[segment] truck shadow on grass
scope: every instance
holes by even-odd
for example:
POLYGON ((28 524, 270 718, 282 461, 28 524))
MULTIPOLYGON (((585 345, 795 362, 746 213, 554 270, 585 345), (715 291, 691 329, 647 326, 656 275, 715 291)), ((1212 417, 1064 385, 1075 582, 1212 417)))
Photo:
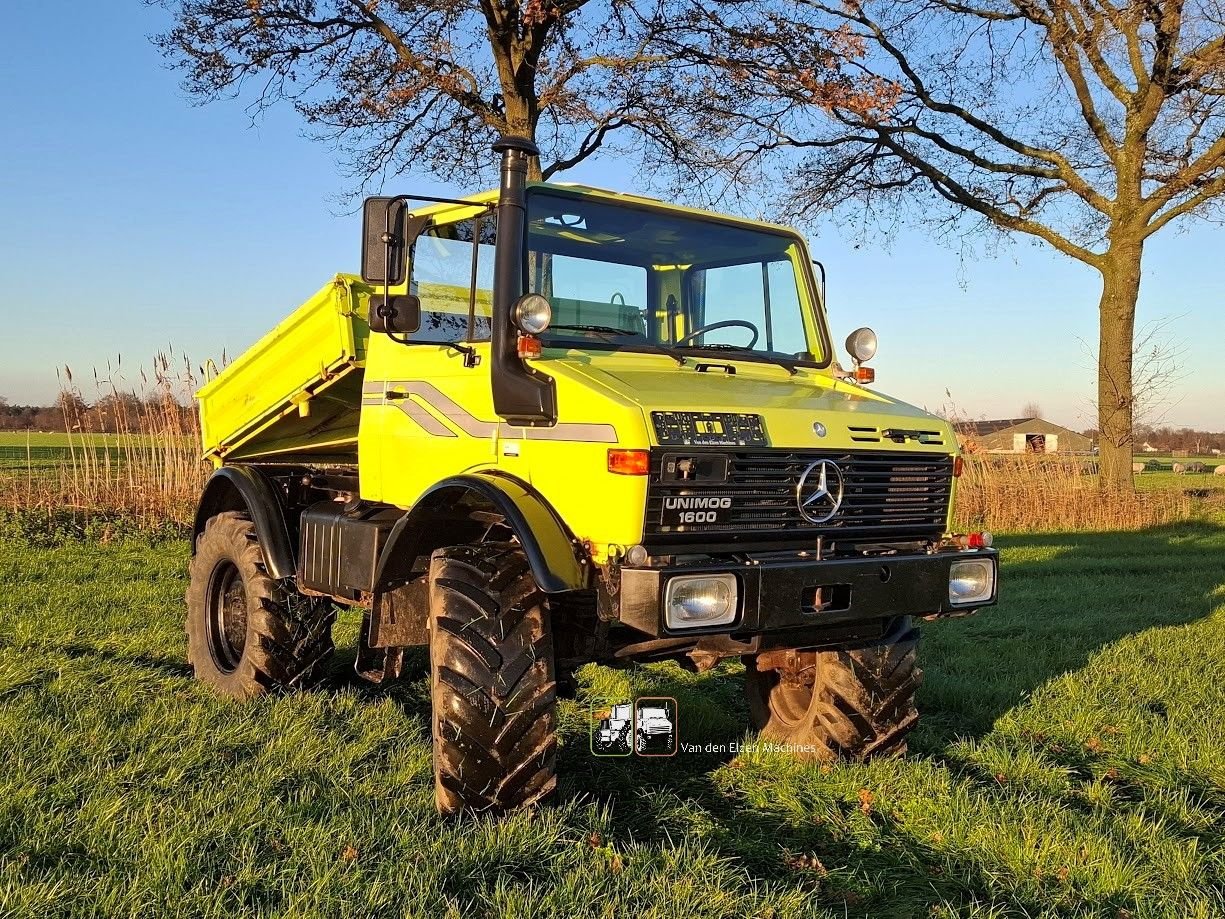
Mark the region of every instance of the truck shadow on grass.
MULTIPOLYGON (((609 807, 617 835, 649 848, 695 837, 741 867, 748 885, 808 894, 841 916, 959 915, 985 908, 1023 916, 1054 912, 1122 917, 1147 904, 1155 915, 1183 915, 1173 904, 1210 878, 1155 893, 1152 880, 1169 872, 1155 843, 1210 853, 1220 842, 1225 796, 1202 769, 1157 752, 1159 767, 1116 749, 1113 735, 1082 736, 1075 703, 1107 709, 1100 675, 1074 695, 1067 711, 1033 710, 997 725, 1053 679, 1079 671, 1103 648, 1144 630, 1195 623, 1225 602, 1225 528, 1197 522, 1132 533, 1045 535, 1004 539, 1002 603, 977 617, 927 624, 920 654, 926 678, 919 700, 923 721, 912 737, 910 758, 866 764, 799 764, 782 757, 682 753, 672 760, 592 758, 581 735, 569 737, 562 764, 562 798, 594 798, 609 807)), ((681 742, 723 745, 746 739, 742 673, 733 664, 697 677, 672 668, 647 668, 633 681, 635 694, 671 695, 678 700, 681 742)), ((1159 676, 1149 699, 1132 698, 1133 711, 1119 717, 1154 721, 1159 737, 1167 706, 1159 676)))
MULTIPOLYGON (((926 624, 920 654, 927 678, 920 694, 921 726, 912 736, 910 758, 863 764, 800 764, 785 756, 742 754, 736 745, 751 740, 741 669, 734 661, 700 676, 666 664, 616 671, 594 666, 581 671, 579 697, 561 703, 558 801, 584 846, 605 847, 627 861, 660 859, 679 845, 730 866, 720 883, 758 904, 810 901, 814 915, 893 917, 975 915, 1163 915, 1192 915, 1219 870, 1206 865, 1197 873, 1168 858, 1173 851, 1209 853, 1219 846, 1225 795, 1169 748, 1151 765, 1114 749, 1116 738, 1102 733, 1102 748, 1069 720, 1111 687, 1097 674, 1058 710, 1024 706, 1033 694, 1064 674, 1082 671, 1097 652, 1144 630, 1196 623, 1221 604, 1225 567, 1225 527, 1187 523, 1138 533, 1048 535, 1005 538, 1002 602, 977 617, 926 624), (676 698, 680 741, 703 749, 667 758, 593 756, 588 744, 592 707, 643 696, 676 698)), ((429 728, 425 652, 413 652, 405 666, 408 679, 385 688, 368 687, 352 676, 353 651, 341 650, 327 688, 393 699, 408 719, 429 728)), ((1173 701, 1160 698, 1160 684, 1151 698, 1132 700, 1138 716, 1160 722, 1173 701)), ((696 883, 702 869, 696 864, 677 882, 696 883)))
MULTIPOLYGON (((1095 651, 1130 634, 1151 628, 1187 624, 1206 616, 1225 600, 1217 591, 1225 581, 1225 526, 1190 522, 1136 533, 1053 534, 1002 538, 1003 568, 1000 604, 973 617, 923 624, 920 657, 925 679, 919 695, 921 724, 911 737, 911 753, 941 759, 955 740, 986 736, 999 717, 1027 699, 1032 692, 1054 678, 1083 667, 1095 651)), ((729 746, 746 739, 748 716, 740 667, 727 664, 710 674, 694 675, 671 666, 632 667, 617 686, 625 696, 667 696, 678 700, 680 742, 729 746)), ((623 758, 593 756, 581 730, 566 739, 561 771, 580 789, 688 781, 680 763, 695 764, 698 774, 734 758, 736 752, 682 753, 674 761, 634 756, 623 758)), ((404 663, 405 680, 374 688, 353 675, 354 649, 343 647, 338 650, 324 691, 342 687, 370 697, 391 695, 409 716, 429 726, 428 655, 424 649, 410 649, 404 663)), ((580 719, 587 718, 592 693, 585 691, 574 704, 580 719)))
POLYGON ((956 737, 979 737, 991 730, 996 720, 1054 677, 1082 668, 1098 649, 1145 629, 1188 624, 1208 615, 1225 600, 1217 591, 1225 581, 1225 527, 1204 523, 1186 523, 1132 533, 1054 534, 1001 538, 1003 564, 999 605, 970 618, 926 624, 919 654, 926 678, 918 699, 923 721, 911 739, 913 751, 935 754, 956 737))

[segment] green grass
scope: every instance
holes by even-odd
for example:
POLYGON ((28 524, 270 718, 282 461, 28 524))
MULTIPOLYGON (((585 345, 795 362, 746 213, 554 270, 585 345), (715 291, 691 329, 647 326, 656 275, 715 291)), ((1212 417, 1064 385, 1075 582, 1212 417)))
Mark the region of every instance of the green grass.
MULTIPOLYGON (((906 760, 820 767, 770 755, 681 755, 671 760, 593 758, 588 752, 584 698, 562 707, 561 789, 557 805, 499 820, 441 821, 433 812, 423 657, 414 655, 415 677, 382 692, 355 683, 341 658, 326 690, 238 705, 214 698, 187 673, 181 628, 185 546, 182 542, 73 542, 47 547, 0 543, 0 916, 349 916, 868 917, 1010 916, 1217 917, 1225 914, 1225 591, 1225 529, 1199 524, 1137 534, 1013 538, 1004 542, 1003 603, 975 618, 927 625, 922 646, 924 719, 906 760)), ((683 742, 744 740, 741 675, 735 665, 699 677, 665 664, 621 673, 591 666, 582 672, 584 693, 613 698, 629 690, 678 697, 683 742)), ((356 625, 349 615, 339 637, 351 643, 356 625)))
MULTIPOLYGON (((15 431, 0 431, 0 447, 57 447, 67 449, 74 445, 78 446, 83 443, 95 446, 118 446, 121 441, 120 435, 99 433, 35 432, 15 431)), ((122 441, 126 443, 156 442, 156 435, 136 434, 122 435, 122 441)))
POLYGON ((1188 456, 1176 456, 1168 452, 1147 453, 1137 450, 1133 453, 1135 461, 1140 462, 1155 460, 1166 465, 1174 463, 1202 462, 1206 464, 1214 464, 1225 462, 1225 456, 1209 454, 1192 454, 1188 456))
POLYGON ((1219 492, 1225 490, 1225 476, 1217 476, 1210 474, 1176 474, 1171 471, 1147 471, 1134 477, 1137 491, 1183 490, 1193 492, 1219 492))
POLYGON ((161 446, 161 440, 157 435, 139 434, 118 435, 114 434, 52 432, 48 433, 0 431, 0 469, 52 468, 58 465, 71 465, 75 456, 81 462, 85 453, 91 453, 100 461, 123 459, 125 450, 132 447, 161 446))

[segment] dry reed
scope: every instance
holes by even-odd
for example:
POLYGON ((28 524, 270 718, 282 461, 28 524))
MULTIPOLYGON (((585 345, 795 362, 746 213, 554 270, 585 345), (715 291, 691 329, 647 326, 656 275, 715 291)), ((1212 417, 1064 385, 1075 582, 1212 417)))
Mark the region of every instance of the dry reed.
MULTIPOLYGON (((0 470, 0 508, 28 517, 43 515, 49 520, 121 519, 142 529, 161 530, 189 525, 208 469, 201 461, 198 416, 193 409, 196 380, 186 359, 161 354, 155 359, 152 377, 143 372, 133 400, 117 371, 94 377, 95 405, 91 410, 66 367, 60 403, 65 415, 67 444, 57 461, 40 468, 35 463, 0 470), (118 434, 85 434, 83 412, 98 412, 101 405, 111 414, 106 426, 118 434)), ((1197 501, 1180 488, 1160 489, 1132 494, 1102 493, 1090 461, 1076 457, 1044 455, 998 455, 969 452, 958 488, 955 521, 959 531, 986 529, 996 532, 1038 532, 1136 530, 1187 519, 1197 513, 1197 501)))
POLYGON ((964 473, 959 481, 955 513, 958 530, 986 529, 995 532, 1036 532, 1137 530, 1188 519, 1196 510, 1196 501, 1181 489, 1163 489, 1134 493, 1109 493, 1100 489, 1094 462, 1076 457, 1050 455, 970 454, 965 457, 964 473))
POLYGON ((198 416, 194 409, 195 378, 186 359, 159 353, 153 364, 151 376, 142 369, 140 386, 126 388, 117 370, 94 378, 95 406, 90 408, 68 367, 63 369, 60 405, 64 415, 66 441, 55 460, 44 465, 35 462, 30 447, 25 468, 0 469, 0 507, 26 517, 45 517, 50 521, 90 522, 91 518, 118 519, 144 530, 189 525, 208 471, 201 458, 198 416), (85 412, 99 412, 102 405, 109 434, 86 432, 85 412))

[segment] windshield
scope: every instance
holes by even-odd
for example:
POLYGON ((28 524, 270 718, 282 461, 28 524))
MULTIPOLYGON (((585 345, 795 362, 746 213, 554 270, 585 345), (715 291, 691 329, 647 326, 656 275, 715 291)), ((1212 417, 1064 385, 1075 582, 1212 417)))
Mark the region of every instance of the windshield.
POLYGON ((546 345, 716 351, 728 355, 821 362, 823 355, 815 319, 800 291, 805 276, 797 270, 803 256, 795 237, 763 230, 590 199, 533 191, 528 200, 528 289, 548 296, 553 308, 552 326, 544 336, 546 345))

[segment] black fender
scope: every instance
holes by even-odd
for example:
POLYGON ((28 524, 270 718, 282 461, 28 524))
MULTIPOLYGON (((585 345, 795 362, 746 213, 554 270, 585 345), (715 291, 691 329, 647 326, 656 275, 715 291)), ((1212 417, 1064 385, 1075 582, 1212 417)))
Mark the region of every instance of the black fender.
POLYGON ((505 474, 491 471, 461 475, 445 479, 432 486, 394 526, 380 555, 375 582, 381 587, 413 578, 415 561, 439 548, 469 543, 478 540, 488 525, 472 519, 471 512, 483 510, 500 514, 520 542, 538 587, 550 595, 589 587, 589 568, 574 537, 548 502, 525 482, 505 474))
POLYGON ((235 465, 219 467, 211 476, 205 486, 193 521, 192 552, 194 556, 196 542, 211 517, 226 511, 241 511, 247 513, 256 529, 268 574, 277 579, 293 577, 297 571, 290 532, 286 520, 284 502, 279 493, 267 476, 251 466, 235 465))

